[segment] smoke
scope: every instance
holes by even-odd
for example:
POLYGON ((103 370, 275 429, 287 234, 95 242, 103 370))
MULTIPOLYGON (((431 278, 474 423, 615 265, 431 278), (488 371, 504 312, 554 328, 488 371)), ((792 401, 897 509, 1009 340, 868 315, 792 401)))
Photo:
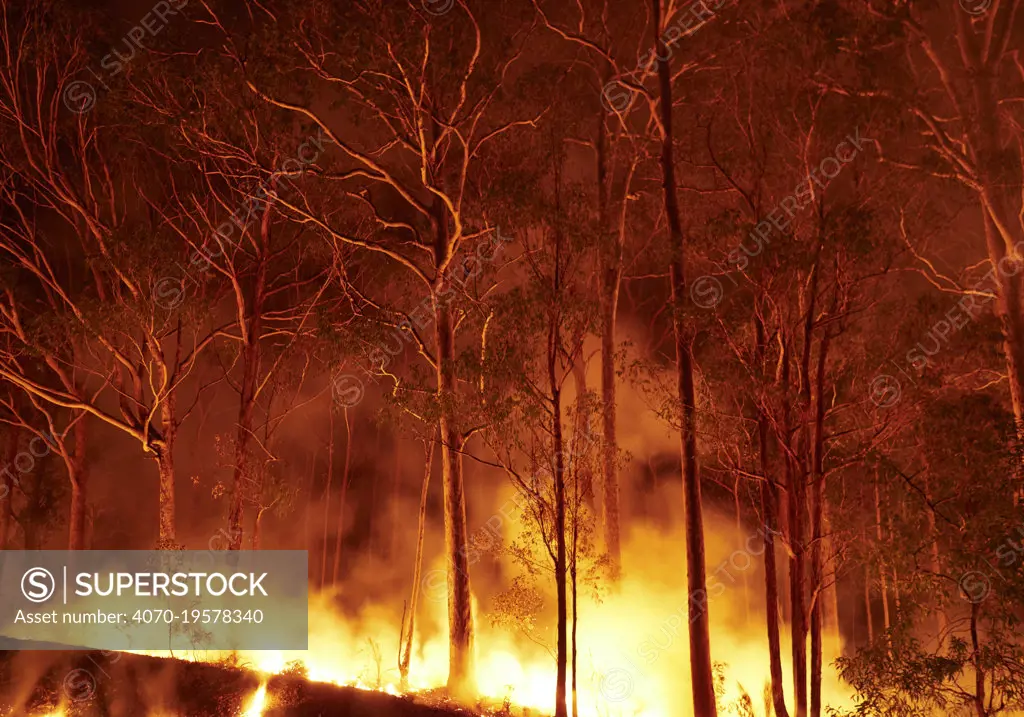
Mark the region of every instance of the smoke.
MULTIPOLYGON (((653 410, 652 398, 627 381, 618 381, 618 440, 625 457, 621 472, 623 577, 616 590, 609 589, 595 555, 581 561, 578 612, 578 680, 581 714, 677 714, 689 701, 688 621, 690 604, 704 601, 710 614, 713 660, 722 664, 722 703, 737 713, 747 694, 754 714, 763 715, 761 696, 769 674, 764 617, 763 536, 748 514, 740 522, 710 494, 704 510, 708 583, 705 597, 687 594, 678 434, 653 410)), ((328 586, 310 599, 310 644, 308 651, 197 654, 189 656, 206 662, 233 658, 264 671, 279 672, 300 661, 312 679, 391 690, 398 684, 399 631, 410 600, 424 462, 423 444, 398 431, 377 426, 373 420, 382 404, 372 389, 357 406, 345 406, 351 422, 352 460, 344 510, 339 503, 345 444, 342 413, 336 406, 334 472, 330 494, 326 492, 329 390, 318 384, 297 399, 298 409, 283 423, 273 449, 283 481, 299 492, 297 502, 264 518, 263 547, 309 549, 312 586, 317 586, 324 569, 328 586), (338 530, 342 533, 338 584, 330 585, 338 530)), ((474 550, 471 568, 478 684, 486 696, 547 712, 552 707, 555 689, 555 594, 550 559, 535 545, 526 551, 530 515, 502 472, 466 457, 465 474, 468 522, 474 550), (534 570, 521 558, 532 556, 534 570)), ((444 685, 448 667, 447 600, 439 455, 435 456, 428 501, 423 572, 410 677, 413 690, 444 685)), ((182 538, 190 548, 208 549, 225 527, 226 503, 210 489, 227 478, 227 470, 209 463, 211 435, 231 435, 233 408, 230 401, 212 401, 201 430, 180 434, 179 477, 195 473, 195 481, 180 480, 178 498, 190 520, 182 538)), ((95 495, 112 513, 123 514, 116 504, 151 499, 155 514, 155 468, 121 442, 94 463, 102 484, 95 495), (130 496, 114 477, 137 467, 146 486, 130 496)), ((826 666, 823 689, 826 705, 848 704, 849 693, 826 666)), ((173 708, 172 694, 157 680, 146 688, 145 702, 157 710, 173 708)), ((587 342, 586 388, 600 392, 597 343, 587 342)), ((825 664, 840 653, 841 645, 826 641, 825 664)), ((640 352, 626 342, 624 364, 640 359, 640 352)), ((783 664, 789 686, 789 646, 783 639, 783 664)), ((136 537, 153 529, 140 523, 129 528, 136 537)), ((570 383, 565 399, 570 406, 578 389, 570 383)), ((642 333, 626 325, 623 335, 642 333)), ((670 385, 668 374, 653 379, 670 385)))

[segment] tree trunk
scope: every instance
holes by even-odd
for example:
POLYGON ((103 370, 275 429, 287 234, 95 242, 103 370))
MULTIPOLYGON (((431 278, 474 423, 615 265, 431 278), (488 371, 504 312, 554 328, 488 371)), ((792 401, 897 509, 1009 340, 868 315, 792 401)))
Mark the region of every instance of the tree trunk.
POLYGON ((555 717, 567 717, 566 689, 568 660, 567 619, 567 576, 566 519, 564 447, 561 423, 562 417, 561 395, 555 374, 555 363, 558 357, 554 349, 559 345, 555 342, 549 361, 552 390, 552 429, 555 466, 554 485, 554 500, 555 506, 554 527, 556 543, 555 568, 557 611, 557 665, 555 707, 555 717))
POLYGON ((247 475, 249 470, 248 447, 252 431, 253 416, 258 393, 259 378, 261 371, 261 346, 260 339, 266 294, 267 262, 263 249, 269 250, 271 211, 269 205, 261 220, 260 235, 263 246, 257 250, 257 262, 250 301, 242 332, 242 350, 243 374, 240 388, 238 417, 237 421, 231 502, 229 514, 229 549, 236 550, 241 548, 243 541, 245 499, 247 475))
POLYGON ((578 524, 580 504, 580 497, 577 489, 575 512, 573 527, 572 556, 570 571, 572 606, 571 627, 571 684, 572 706, 572 717, 578 717, 578 643, 577 639, 578 621, 578 577, 577 570, 578 548, 578 524))
POLYGON ((804 597, 806 588, 805 581, 804 530, 804 511, 806 507, 806 495, 800 470, 794 470, 793 475, 793 485, 789 493, 791 501, 789 512, 790 526, 790 538, 792 550, 790 581, 792 652, 794 685, 795 713, 798 717, 804 717, 807 713, 807 670, 806 651, 807 629, 804 597))
POLYGON ((176 536, 176 515, 174 462, 169 446, 158 450, 156 458, 159 477, 159 532, 158 549, 174 549, 178 547, 176 536))
POLYGON ((865 562, 865 572, 864 595, 866 619, 866 624, 869 646, 874 640, 873 614, 871 603, 871 571, 870 562, 865 562))
POLYGON ((824 534, 822 541, 823 558, 825 563, 823 577, 825 584, 822 591, 823 602, 822 607, 822 614, 823 630, 825 634, 831 634, 837 646, 842 644, 842 638, 839 619, 837 578, 838 574, 837 556, 835 550, 828 500, 822 503, 822 522, 824 534))
POLYGON ((659 85, 662 134, 661 166, 663 177, 664 204, 673 256, 670 268, 671 297, 673 304, 673 325, 675 336, 679 397, 681 412, 681 447, 686 541, 690 662, 694 714, 700 717, 717 717, 711 653, 700 479, 697 455, 697 427, 691 339, 693 331, 686 318, 685 249, 677 199, 673 152, 671 71, 669 65, 670 54, 666 48, 661 31, 661 0, 652 0, 659 85))
MULTIPOLYGON (((795 706, 796 717, 806 717, 808 708, 808 680, 807 657, 808 616, 806 602, 806 576, 807 567, 806 522, 808 518, 808 479, 814 480, 814 449, 808 428, 812 411, 811 362, 821 253, 823 248, 822 229, 819 224, 818 236, 813 253, 814 259, 800 302, 803 315, 803 340, 799 371, 800 410, 796 457, 792 462, 790 497, 790 540, 793 556, 791 560, 792 642, 795 706)), ((819 222, 823 222, 821 200, 816 204, 819 222)), ((812 607, 817 601, 815 592, 812 607)))
MULTIPOLYGON (((880 558, 878 562, 879 586, 882 601, 883 627, 887 632, 891 626, 891 620, 888 599, 888 587, 884 561, 880 558)), ((878 550, 882 550, 884 539, 882 523, 882 505, 879 485, 880 479, 876 469, 874 487, 874 492, 876 519, 876 535, 878 550)))
MULTIPOLYGON (((923 488, 927 505, 926 515, 929 534, 929 570, 936 581, 941 580, 941 565, 938 541, 938 533, 934 509, 932 509, 933 502, 928 477, 928 471, 925 470, 923 488)), ((945 604, 938 604, 935 609, 936 631, 936 638, 937 646, 941 649, 944 645, 946 632, 948 628, 948 623, 945 604)))
POLYGON ((982 652, 980 648, 979 631, 979 622, 981 607, 981 601, 971 601, 970 633, 972 650, 971 655, 971 661, 975 674, 975 690, 972 696, 977 717, 988 717, 989 713, 985 705, 986 701, 985 686, 986 675, 982 652))
POLYGON ((815 384, 815 417, 812 452, 812 501, 811 588, 813 592, 810 630, 811 644, 810 717, 821 717, 822 643, 823 603, 824 599, 823 586, 824 577, 822 545, 823 537, 823 517, 825 501, 825 477, 823 469, 825 402, 825 369, 830 340, 827 328, 819 344, 815 384))
MULTIPOLYGON (((806 504, 803 476, 790 451, 786 451, 783 459, 786 487, 786 499, 787 533, 790 549, 788 580, 789 609, 791 633, 791 657, 793 669, 794 707, 797 717, 806 716, 807 696, 806 642, 807 633, 804 606, 804 589, 803 527, 806 504)), ((790 360, 787 347, 781 360, 780 386, 783 405, 781 422, 782 440, 787 442, 792 434, 790 395, 790 360)))
MULTIPOLYGON (((764 404, 759 403, 757 409, 759 452, 760 467, 763 478, 761 485, 761 500, 764 523, 762 532, 763 538, 765 574, 766 621, 768 637, 772 704, 776 717, 789 717, 785 701, 782 669, 779 618, 779 599, 775 544, 774 539, 778 529, 776 511, 778 500, 778 492, 771 476, 769 446, 769 421, 764 404)), ((756 348, 758 367, 763 366, 765 345, 764 328, 760 320, 755 318, 756 348)))
MULTIPOLYGON (((992 72, 986 69, 969 67, 971 71, 973 96, 976 112, 970 131, 978 173, 979 196, 985 216, 984 225, 988 255, 995 272, 997 291, 997 311, 1001 325, 1011 402, 1019 437, 1024 438, 1024 317, 1021 312, 1024 295, 1024 275, 1018 264, 1010 271, 1004 268, 1006 258, 1010 256, 1018 236, 1009 236, 998 230, 1001 225, 1009 233, 1012 213, 1006 210, 1006 199, 1000 187, 1020 187, 1020 176, 1008 176, 1010 166, 1019 167, 1021 163, 1012 161, 1006 152, 1015 152, 1016 146, 1012 141, 1005 152, 1000 146, 998 106, 994 98, 992 72)), ((959 29, 961 46, 974 42, 964 34, 972 31, 968 23, 961 23, 959 29)), ((1021 256, 1014 256, 1014 262, 1021 262, 1021 256)))
MULTIPOLYGON (((777 502, 777 492, 768 479, 762 483, 761 492, 762 509, 765 519, 763 532, 764 546, 766 601, 766 620, 768 636, 772 702, 777 717, 788 717, 788 710, 785 703, 780 640, 778 580, 774 537, 778 530, 775 509, 777 502)), ((767 459, 766 451, 762 458, 762 466, 767 459)), ((767 439, 767 425, 762 429, 767 439)))
MULTIPOLYGON (((899 620, 900 608, 900 595, 897 566, 894 559, 890 572, 891 578, 890 582, 893 601, 893 610, 891 620, 894 623, 899 620)), ((886 523, 885 531, 888 536, 892 543, 893 530, 892 523, 892 511, 886 511, 886 523)))
MULTIPOLYGON (((617 469, 616 380, 615 362, 617 311, 622 271, 621 234, 613 250, 607 250, 601 285, 601 360, 602 422, 603 439, 602 448, 602 519, 605 543, 613 581, 617 581, 621 573, 621 547, 618 474, 617 469)), ((609 231, 607 156, 607 131, 604 112, 601 112, 597 148, 597 167, 599 198, 599 225, 602 232, 609 231)))
MULTIPOLYGON (((791 463, 788 454, 783 454, 782 459, 783 468, 782 483, 784 487, 782 495, 778 496, 778 486, 776 486, 777 498, 776 506, 778 523, 781 531, 785 534, 788 542, 789 524, 789 492, 792 481, 791 463)), ((790 575, 791 569, 791 563, 787 552, 779 566, 781 577, 779 583, 780 615, 782 622, 787 623, 791 622, 790 575)), ((784 432, 788 435, 788 429, 784 432)))
MULTIPOLYGON (((578 489, 582 483, 584 493, 579 497, 593 510, 595 515, 603 514, 602 502, 593 489, 594 477, 589 461, 583 461, 579 468, 581 474, 574 477, 574 484, 578 489)), ((588 390, 585 367, 582 361, 576 360, 572 367, 577 393, 577 406, 581 407, 580 399, 588 390)), ((587 453, 596 441, 590 428, 589 422, 587 422, 587 432, 583 435, 574 434, 573 440, 575 441, 569 452, 573 454, 587 453)), ((578 506, 574 509, 579 510, 578 506)))
POLYGON ((177 428, 174 415, 174 394, 167 394, 161 407, 163 440, 155 449, 159 475, 159 534, 158 549, 182 549, 176 538, 176 509, 174 459, 173 455, 177 428))
POLYGON ((70 462, 72 467, 71 484, 71 496, 68 550, 83 550, 87 548, 86 536, 88 532, 88 480, 86 416, 80 416, 75 426, 75 452, 70 462))
POLYGON ((437 396, 440 403, 439 431, 442 448, 442 483, 444 498, 445 549, 448 560, 448 576, 449 602, 448 607, 450 656, 448 690, 458 700, 464 701, 472 699, 476 693, 473 663, 473 622, 471 608, 471 589, 469 569, 468 536, 464 490, 462 451, 464 440, 456 425, 452 405, 456 391, 455 368, 455 331, 451 312, 444 302, 442 291, 435 293, 435 315, 437 354, 437 396))
POLYGON ((252 423, 259 370, 259 344, 253 333, 259 331, 258 317, 253 317, 249 330, 249 341, 243 350, 243 375, 240 390, 240 404, 237 422, 231 501, 229 516, 229 550, 239 550, 243 543, 245 490, 248 467, 248 446, 252 431, 252 423))
POLYGON ((330 517, 331 494, 333 479, 333 466, 335 435, 334 421, 335 409, 333 396, 331 396, 329 407, 328 468, 324 496, 324 523, 322 541, 321 570, 320 579, 320 591, 324 589, 326 582, 327 558, 330 517))
MULTIPOLYGON (((548 313, 550 322, 547 339, 547 362, 551 409, 551 429, 554 469, 553 473, 555 552, 555 570, 557 613, 555 717, 567 717, 566 687, 568 666, 568 620, 567 587, 568 573, 566 531, 565 460, 565 447, 562 422, 562 403, 561 384, 558 373, 559 358, 562 352, 560 302, 562 298, 561 267, 562 234, 557 227, 554 232, 555 244, 552 286, 552 307, 548 313)), ((555 174, 555 212, 560 212, 560 166, 556 165, 555 174)))
POLYGON ((422 484, 418 520, 417 542, 414 560, 414 569, 408 613, 408 619, 402 628, 402 639, 399 667, 401 682, 401 690, 406 690, 408 686, 408 677, 411 658, 411 652, 415 629, 415 621, 418 604, 419 589, 421 581, 423 548, 425 536, 429 483, 430 483, 436 431, 425 447, 426 456, 424 476, 422 484))
MULTIPOLYGON (((252 340, 251 344, 246 345, 243 349, 243 374, 240 389, 240 401, 236 431, 231 500, 228 520, 229 550, 240 550, 243 542, 244 520, 244 511, 248 465, 248 447, 251 435, 258 375, 258 362, 259 358, 258 341, 252 340)), ((258 330, 258 322, 254 319, 249 331, 258 330)))
POLYGON ((347 493, 349 482, 352 442, 352 432, 347 405, 343 409, 345 433, 345 455, 342 478, 341 492, 337 516, 332 576, 332 585, 336 585, 339 580, 340 563, 347 493))

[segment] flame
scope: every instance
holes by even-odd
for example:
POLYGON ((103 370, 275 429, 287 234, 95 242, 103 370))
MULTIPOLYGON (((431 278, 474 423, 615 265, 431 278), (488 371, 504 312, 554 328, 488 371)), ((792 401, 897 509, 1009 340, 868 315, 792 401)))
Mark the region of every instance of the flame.
MULTIPOLYGON (((578 699, 580 716, 667 717, 677 713, 673 706, 687 699, 688 667, 686 620, 675 620, 667 606, 677 609, 680 603, 649 585, 625 584, 620 594, 599 605, 581 602, 578 699)), ((393 623, 384 624, 371 612, 353 623, 343 618, 331 606, 331 595, 324 594, 311 598, 309 651, 202 652, 185 655, 187 659, 212 663, 234 657, 261 674, 279 674, 300 663, 312 681, 385 692, 394 695, 401 694, 386 665, 378 667, 365 635, 385 636, 393 623)), ((506 700, 517 710, 528 709, 544 714, 552 714, 556 680, 554 662, 546 651, 527 649, 527 644, 480 621, 477 626, 476 678, 481 696, 499 705, 506 700)), ((755 715, 763 717, 762 690, 769 677, 765 646, 760 637, 760 621, 752 620, 748 636, 727 626, 736 616, 722 610, 712 629, 720 647, 715 656, 727 664, 722 705, 736 704, 747 694, 755 715)), ((440 620, 434 633, 418 633, 409 678, 410 694, 443 686, 448 674, 447 624, 440 620)), ((847 703, 837 677, 826 672, 823 686, 824 702, 838 707, 847 703)), ((247 700, 242 717, 262 717, 266 709, 266 682, 247 700)), ((790 691, 789 646, 782 642, 786 690, 790 691)), ((387 656, 397 654, 397 639, 382 644, 379 654, 387 656)), ((839 645, 826 644, 825 664, 838 654, 839 645)), ((435 608, 446 615, 443 601, 435 608)), ((720 714, 731 715, 735 713, 725 708, 720 714)))
POLYGON ((241 717, 262 717, 267 706, 267 682, 263 681, 254 694, 250 697, 242 711, 241 717))
MULTIPOLYGON (((578 710, 581 717, 669 717, 689 702, 688 603, 684 565, 667 566, 660 556, 680 554, 681 535, 650 527, 636 527, 623 547, 623 563, 629 567, 617 591, 597 598, 580 587, 578 646, 578 710)), ((398 653, 397 618, 391 606, 370 604, 354 615, 342 615, 337 606, 338 594, 326 592, 310 596, 308 651, 201 652, 186 655, 186 659, 209 662, 234 659, 262 674, 278 674, 300 666, 313 681, 400 694, 395 657, 398 653)), ((763 617, 758 610, 763 579, 757 553, 738 558, 735 535, 709 537, 707 549, 713 659, 725 664, 721 715, 751 714, 764 717, 763 690, 770 679, 763 617), (715 561, 726 557, 735 568, 719 569, 715 561)), ((552 652, 536 644, 554 642, 550 632, 529 634, 492 623, 474 601, 477 686, 482 697, 498 706, 506 702, 519 714, 525 709, 545 714, 553 713, 556 673, 552 652)), ((449 660, 446 590, 428 591, 421 598, 421 614, 417 624, 407 692, 412 694, 445 686, 449 660)), ((823 672, 823 705, 850 707, 851 694, 832 669, 823 672)), ((792 703, 791 651, 783 624, 782 662, 787 700, 792 703)), ((842 646, 826 635, 822 658, 827 666, 840 654, 842 646)), ((259 717, 264 709, 265 684, 247 707, 246 717, 259 717)), ((542 608, 550 612, 555 600, 545 594, 542 608)), ((437 571, 444 567, 440 560, 423 568, 437 571)))
MULTIPOLYGON (((579 717, 668 717, 689 712, 679 706, 689 704, 688 596, 682 530, 662 526, 633 524, 622 545, 623 576, 616 590, 596 595, 593 585, 580 584, 577 679, 579 717)), ((367 563, 366 575, 348 574, 344 586, 310 595, 308 651, 148 652, 143 654, 215 663, 227 660, 267 676, 298 670, 312 681, 399 694, 398 631, 403 595, 367 601, 357 611, 341 612, 344 595, 368 595, 366 588, 379 585, 381 566, 367 563)), ((764 715, 764 689, 770 679, 763 611, 763 559, 759 535, 737 535, 734 518, 708 513, 706 552, 713 660, 724 664, 720 716, 764 715)), ((473 590, 487 589, 488 608, 482 611, 474 594, 475 676, 479 693, 488 706, 513 708, 510 714, 553 714, 556 678, 552 613, 555 602, 549 573, 535 584, 542 593, 531 618, 494 621, 497 610, 493 598, 521 568, 499 554, 504 582, 488 586, 474 574, 473 590)), ((449 659, 447 599, 443 556, 425 565, 406 694, 427 701, 434 699, 433 691, 446 685, 449 659)), ((832 669, 823 670, 822 705, 852 708, 852 693, 832 669)), ((781 656, 787 703, 792 704, 792 675, 788 625, 782 624, 781 656)), ((266 684, 248 700, 245 717, 259 717, 266 709, 266 684)), ((824 634, 823 663, 829 666, 843 651, 835 636, 824 634)), ((499 540, 506 545, 517 539, 520 526, 507 520, 499 540)), ((667 496, 657 498, 662 505, 675 505, 667 496)), ((665 488, 674 496, 676 485, 665 488)), ((678 518, 667 524, 681 526, 678 518)))

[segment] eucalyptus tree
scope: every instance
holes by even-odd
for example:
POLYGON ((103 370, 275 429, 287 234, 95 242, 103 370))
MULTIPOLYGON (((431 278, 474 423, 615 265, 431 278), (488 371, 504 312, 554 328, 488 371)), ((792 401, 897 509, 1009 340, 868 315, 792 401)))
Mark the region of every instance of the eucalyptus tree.
POLYGON ((476 429, 460 410, 459 331, 462 316, 451 300, 462 292, 464 280, 493 258, 499 210, 485 201, 490 177, 486 161, 491 143, 535 123, 542 111, 520 111, 509 101, 532 21, 515 2, 482 5, 459 0, 445 14, 433 14, 418 2, 330 4, 260 6, 248 18, 235 18, 206 7, 210 15, 201 19, 221 32, 226 54, 237 64, 252 95, 281 114, 321 132, 333 148, 322 172, 313 174, 298 197, 274 196, 278 208, 338 246, 356 249, 355 266, 367 256, 392 275, 389 281, 400 300, 385 303, 368 287, 360 292, 361 310, 377 313, 379 324, 394 328, 398 349, 387 352, 378 344, 363 340, 370 373, 393 393, 405 387, 404 379, 389 372, 390 358, 409 344, 433 376, 434 419, 438 424, 445 512, 445 550, 448 562, 450 653, 449 689, 459 698, 473 694, 473 639, 463 463, 467 439, 476 429), (359 211, 346 221, 337 215, 334 196, 359 211), (247 51, 254 43, 263 43, 261 54, 247 51), (341 44, 356 51, 336 52, 341 44))
MULTIPOLYGON (((69 16, 33 1, 17 8, 5 2, 0 38, 4 58, 0 64, 0 122, 5 140, 0 147, 0 169, 5 173, 4 220, 8 230, 0 234, 0 246, 22 289, 5 293, 1 322, 9 340, 0 359, 0 377, 39 400, 91 415, 135 439, 158 469, 158 546, 177 548, 174 449, 176 434, 185 416, 177 409, 177 400, 202 355, 226 329, 197 302, 167 301, 182 294, 166 292, 168 276, 160 276, 171 230, 151 208, 167 200, 162 191, 173 184, 172 167, 147 148, 149 138, 118 122, 127 106, 121 93, 113 92, 90 111, 68 100, 67 88, 76 87, 89 62, 82 30, 69 16), (61 344, 51 342, 36 318, 55 321, 70 339, 61 344), (47 371, 35 374, 24 363, 27 355, 40 355, 47 371), (173 309, 179 304, 192 312, 186 317, 173 309)), ((204 292, 200 284, 191 297, 204 292)))

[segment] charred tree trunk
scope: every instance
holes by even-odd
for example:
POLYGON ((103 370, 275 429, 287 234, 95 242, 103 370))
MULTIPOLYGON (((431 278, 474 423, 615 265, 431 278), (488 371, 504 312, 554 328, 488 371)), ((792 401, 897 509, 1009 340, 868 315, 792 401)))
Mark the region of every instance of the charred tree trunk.
POLYGON ((399 670, 401 681, 401 690, 407 689, 411 653, 415 630, 415 621, 418 604, 419 589, 421 581, 423 548, 425 536, 429 484, 431 475, 436 431, 425 447, 425 467, 419 508, 417 541, 414 562, 414 571, 408 610, 408 619, 403 623, 400 644, 399 670))
MULTIPOLYGON (((757 410, 759 453, 760 468, 763 478, 761 485, 762 514, 764 519, 763 538, 765 573, 766 622, 768 635, 771 688, 771 701, 776 717, 789 717, 785 701, 781 657, 781 653, 778 579, 774 538, 778 531, 776 514, 778 494, 770 469, 769 436, 769 421, 765 406, 759 402, 757 410)), ((763 366, 765 346, 764 326, 760 319, 755 319, 756 353, 759 367, 763 366)))
POLYGON ((661 0, 652 0, 660 99, 660 117, 662 132, 661 164, 663 179, 664 205, 673 256, 670 273, 681 420, 681 443, 686 541, 690 662, 694 714, 703 717, 717 717, 711 654, 700 480, 697 456, 697 429, 692 350, 692 329, 686 317, 685 248, 677 198, 673 151, 671 71, 669 65, 670 54, 666 48, 661 30, 661 0))

